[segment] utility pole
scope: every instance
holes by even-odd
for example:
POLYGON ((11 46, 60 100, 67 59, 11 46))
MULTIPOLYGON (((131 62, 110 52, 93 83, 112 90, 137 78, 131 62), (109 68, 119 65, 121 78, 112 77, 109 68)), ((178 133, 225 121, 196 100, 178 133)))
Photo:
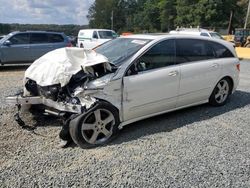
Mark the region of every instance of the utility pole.
POLYGON ((232 9, 230 13, 230 18, 228 28, 228 35, 231 35, 232 33, 232 22, 234 14, 234 12, 232 9))
POLYGON ((113 11, 112 9, 111 16, 111 30, 113 30, 113 11))
POLYGON ((249 14, 250 10, 250 0, 249 0, 248 5, 247 13, 245 22, 244 29, 246 29, 248 21, 249 14))

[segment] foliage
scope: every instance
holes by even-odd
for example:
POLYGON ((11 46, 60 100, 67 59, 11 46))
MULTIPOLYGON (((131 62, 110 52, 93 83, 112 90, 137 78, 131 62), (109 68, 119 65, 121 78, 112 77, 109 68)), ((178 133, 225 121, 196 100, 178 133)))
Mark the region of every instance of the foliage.
POLYGON ((84 29, 88 27, 89 26, 71 25, 60 25, 42 24, 1 24, 0 22, 0 34, 8 34, 9 32, 16 31, 22 31, 33 30, 48 31, 63 32, 67 35, 70 35, 77 36, 78 33, 80 29, 84 29))
POLYGON ((88 15, 89 23, 89 28, 111 28, 111 15, 113 10, 114 20, 114 30, 120 32, 124 31, 141 32, 147 31, 148 32, 156 32, 160 31, 165 32, 175 28, 178 26, 188 27, 192 26, 194 27, 198 26, 208 28, 227 28, 229 23, 230 14, 234 11, 233 25, 235 28, 239 27, 243 27, 244 24, 246 11, 248 0, 95 0, 94 4, 90 7, 88 15))

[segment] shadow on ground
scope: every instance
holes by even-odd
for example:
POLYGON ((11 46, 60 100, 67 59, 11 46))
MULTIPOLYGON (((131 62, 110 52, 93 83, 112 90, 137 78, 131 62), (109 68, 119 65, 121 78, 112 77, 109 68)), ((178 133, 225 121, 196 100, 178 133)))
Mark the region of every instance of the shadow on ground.
POLYGON ((9 71, 7 72, 14 71, 24 71, 31 65, 25 64, 21 64, 23 65, 5 65, 1 66, 0 64, 0 72, 6 72, 9 71))
POLYGON ((221 115, 233 110, 244 107, 250 104, 250 93, 243 91, 237 90, 231 97, 229 102, 225 105, 221 107, 214 107, 207 104, 192 107, 172 112, 157 116, 147 119, 125 126, 121 131, 119 136, 113 141, 109 144, 118 144, 138 139, 138 138, 162 132, 169 132, 175 129, 180 128, 193 123, 202 121, 221 115))

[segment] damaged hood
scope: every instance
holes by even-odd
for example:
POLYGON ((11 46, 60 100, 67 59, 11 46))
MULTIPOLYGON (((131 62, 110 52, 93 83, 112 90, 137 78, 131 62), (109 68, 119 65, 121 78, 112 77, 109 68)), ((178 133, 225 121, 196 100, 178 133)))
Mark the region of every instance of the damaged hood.
POLYGON ((92 50, 88 50, 80 48, 67 47, 63 48, 57 49, 48 53, 44 55, 38 59, 26 70, 25 74, 25 78, 33 79, 38 85, 43 86, 47 86, 57 84, 61 84, 61 87, 65 86, 69 81, 72 76, 78 72, 83 69, 85 73, 94 74, 93 70, 91 66, 99 64, 103 64, 104 68, 107 70, 111 70, 111 67, 107 58, 103 55, 99 54, 92 50))

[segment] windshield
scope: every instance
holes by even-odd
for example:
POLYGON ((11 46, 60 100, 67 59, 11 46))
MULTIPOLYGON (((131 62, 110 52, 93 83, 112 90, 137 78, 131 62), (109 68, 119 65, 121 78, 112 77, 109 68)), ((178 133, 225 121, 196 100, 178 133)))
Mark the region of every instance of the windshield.
POLYGON ((115 32, 111 31, 98 31, 99 35, 100 38, 103 39, 112 39, 117 37, 117 34, 115 32))
POLYGON ((211 32, 210 34, 212 38, 220 39, 224 39, 223 38, 220 34, 215 32, 211 32))
POLYGON ((100 46, 95 49, 96 52, 101 54, 107 57, 108 58, 110 63, 116 65, 116 66, 120 64, 125 60, 133 55, 140 49, 147 44, 147 43, 152 40, 145 39, 141 39, 125 38, 118 38, 107 42, 100 46))

